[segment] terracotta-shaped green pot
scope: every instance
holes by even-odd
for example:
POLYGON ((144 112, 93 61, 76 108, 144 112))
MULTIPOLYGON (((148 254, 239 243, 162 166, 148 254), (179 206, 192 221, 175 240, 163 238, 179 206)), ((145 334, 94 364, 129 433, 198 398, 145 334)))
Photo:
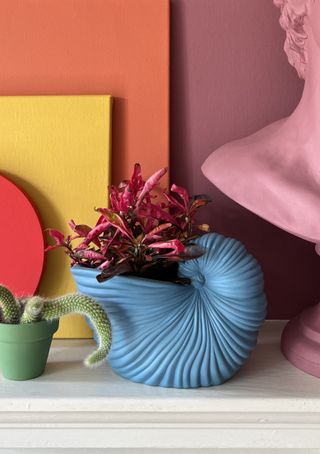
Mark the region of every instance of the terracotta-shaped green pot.
POLYGON ((59 324, 58 320, 53 321, 43 321, 27 324, 6 324, 0 323, 0 368, 5 378, 13 380, 28 380, 40 376, 43 372, 45 368, 53 335, 57 331, 59 324))

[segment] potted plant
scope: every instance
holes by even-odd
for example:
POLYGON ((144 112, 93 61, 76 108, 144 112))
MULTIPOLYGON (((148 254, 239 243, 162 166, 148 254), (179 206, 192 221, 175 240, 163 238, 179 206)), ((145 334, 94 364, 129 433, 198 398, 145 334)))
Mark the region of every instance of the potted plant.
POLYGON ((110 364, 117 373, 134 381, 155 385, 181 387, 207 386, 221 383, 232 376, 243 363, 255 344, 258 330, 265 314, 265 302, 262 273, 258 265, 239 242, 211 233, 207 224, 196 224, 195 217, 198 209, 208 204, 209 198, 203 195, 190 197, 184 188, 172 185, 170 191, 159 189, 158 184, 167 169, 161 169, 145 181, 142 177, 140 165, 136 163, 131 179, 109 188, 109 207, 96 208, 98 219, 94 227, 70 221, 69 225, 74 233, 66 236, 56 230, 50 229, 49 234, 55 241, 47 250, 63 247, 71 260, 71 270, 79 291, 94 298, 109 312, 113 330, 113 344, 109 358, 110 364))
POLYGON ((11 292, 5 286, 0 286, 0 368, 6 378, 14 380, 26 380, 40 376, 44 371, 53 335, 58 330, 59 318, 63 315, 73 313, 80 313, 85 314, 96 328, 99 342, 98 348, 85 359, 85 366, 92 367, 98 365, 106 358, 111 345, 111 326, 107 314, 91 297, 75 294, 66 295, 53 300, 47 300, 39 296, 24 298, 15 298, 11 292))

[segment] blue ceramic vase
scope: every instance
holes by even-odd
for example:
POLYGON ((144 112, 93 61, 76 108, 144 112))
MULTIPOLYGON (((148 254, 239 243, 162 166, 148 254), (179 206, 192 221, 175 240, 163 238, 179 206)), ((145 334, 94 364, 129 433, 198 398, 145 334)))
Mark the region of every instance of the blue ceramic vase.
POLYGON ((118 276, 102 283, 96 282, 97 270, 76 266, 71 269, 79 291, 96 299, 108 313, 113 327, 113 340, 109 361, 114 371, 123 377, 136 382, 166 387, 191 388, 218 385, 231 378, 244 363, 255 346, 259 329, 265 317, 266 305, 262 272, 256 261, 239 241, 211 233, 198 238, 196 242, 206 250, 206 254, 197 259, 181 263, 179 267, 179 276, 191 278, 191 285, 186 286, 160 281, 130 276, 118 276))

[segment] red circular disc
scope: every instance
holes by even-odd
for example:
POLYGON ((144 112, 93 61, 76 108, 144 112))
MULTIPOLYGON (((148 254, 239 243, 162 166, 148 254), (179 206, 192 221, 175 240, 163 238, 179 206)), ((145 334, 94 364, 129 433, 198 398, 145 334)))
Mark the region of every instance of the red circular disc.
POLYGON ((36 291, 39 283, 43 268, 44 260, 44 242, 41 224, 37 214, 31 203, 23 192, 13 183, 0 175, 0 240, 1 244, 0 267, 0 283, 8 287, 15 295, 20 296, 33 295, 36 291))

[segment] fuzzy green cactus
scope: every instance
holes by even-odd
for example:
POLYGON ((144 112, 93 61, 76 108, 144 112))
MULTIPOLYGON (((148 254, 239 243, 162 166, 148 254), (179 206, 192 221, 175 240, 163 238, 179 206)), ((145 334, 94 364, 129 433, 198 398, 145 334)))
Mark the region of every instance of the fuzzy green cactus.
POLYGON ((2 323, 13 324, 18 324, 20 320, 21 311, 20 310, 20 306, 18 302, 9 290, 5 286, 0 286, 0 301, 1 321, 2 323))
POLYGON ((42 319, 49 320, 56 319, 64 315, 75 313, 86 315, 91 321, 95 327, 98 335, 99 341, 98 349, 88 356, 85 361, 85 366, 92 367, 99 365, 106 357, 111 347, 111 324, 106 314, 100 305, 99 305, 91 298, 87 296, 79 294, 69 294, 53 300, 49 300, 36 296, 29 299, 25 306, 23 314, 21 318, 21 323, 28 323, 37 321, 42 319))
POLYGON ((110 349, 112 336, 111 325, 107 315, 100 305, 95 302, 92 298, 81 294, 70 294, 51 300, 47 300, 39 296, 35 296, 18 301, 7 288, 0 286, 0 306, 5 323, 20 323, 22 324, 36 322, 42 320, 51 320, 59 318, 64 315, 75 313, 83 314, 89 318, 95 327, 98 335, 99 344, 97 349, 85 359, 85 365, 89 367, 94 367, 100 365, 106 357, 110 349))

